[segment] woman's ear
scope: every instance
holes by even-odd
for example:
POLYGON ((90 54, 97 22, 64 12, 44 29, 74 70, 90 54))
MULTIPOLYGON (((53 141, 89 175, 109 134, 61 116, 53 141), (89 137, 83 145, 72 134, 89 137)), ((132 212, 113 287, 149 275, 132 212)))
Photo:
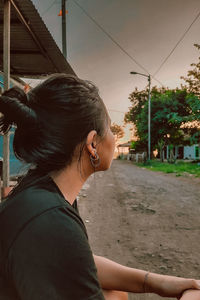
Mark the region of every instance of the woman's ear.
POLYGON ((95 156, 96 147, 96 143, 97 133, 95 130, 91 130, 93 131, 90 131, 87 137, 86 144, 86 145, 88 152, 94 156, 95 156))

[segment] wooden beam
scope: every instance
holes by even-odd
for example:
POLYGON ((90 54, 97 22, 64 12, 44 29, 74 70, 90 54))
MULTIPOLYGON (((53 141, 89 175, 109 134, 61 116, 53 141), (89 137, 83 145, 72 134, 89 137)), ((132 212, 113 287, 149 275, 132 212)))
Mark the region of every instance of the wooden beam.
MULTIPOLYGON (((16 19, 17 20, 11 20, 11 26, 14 25, 21 25, 21 24, 20 20, 16 19)), ((3 27, 4 23, 3 20, 0 20, 0 27, 3 27)))
MULTIPOLYGON (((40 51, 38 50, 10 50, 10 54, 15 55, 34 55, 32 54, 38 55, 42 55, 40 51)), ((3 51, 4 50, 0 50, 0 55, 2 55, 3 51)))
MULTIPOLYGON (((4 0, 4 21, 3 42, 3 61, 4 81, 4 90, 5 90, 9 89, 10 85, 10 10, 10 0, 4 0)), ((3 186, 4 188, 9 186, 9 137, 9 133, 8 133, 4 135, 3 144, 3 186)))

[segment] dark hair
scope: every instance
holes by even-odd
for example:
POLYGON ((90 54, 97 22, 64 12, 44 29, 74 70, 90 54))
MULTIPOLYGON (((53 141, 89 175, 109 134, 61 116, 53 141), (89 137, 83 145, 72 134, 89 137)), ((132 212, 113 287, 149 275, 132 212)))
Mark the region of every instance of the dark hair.
POLYGON ((16 157, 21 160, 34 166, 40 173, 47 174, 52 171, 60 170, 71 163, 77 145, 83 145, 89 132, 94 129, 101 138, 104 135, 108 118, 107 112, 104 104, 99 95, 97 87, 89 81, 82 80, 72 75, 62 74, 57 74, 50 77, 35 88, 29 91, 27 95, 20 89, 15 87, 3 93, 0 97, 0 112, 4 113, 0 120, 0 129, 2 133, 7 132, 12 124, 16 125, 16 129, 14 139, 13 146, 16 157))

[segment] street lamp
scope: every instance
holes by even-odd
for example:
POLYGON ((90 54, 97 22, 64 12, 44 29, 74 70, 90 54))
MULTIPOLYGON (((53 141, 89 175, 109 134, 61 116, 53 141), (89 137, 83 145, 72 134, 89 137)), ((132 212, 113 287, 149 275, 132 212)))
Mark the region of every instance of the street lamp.
POLYGON ((141 73, 132 71, 131 73, 130 71, 130 74, 137 75, 137 74, 148 78, 149 85, 148 94, 148 160, 152 159, 151 158, 151 93, 150 95, 151 87, 151 78, 150 74, 148 75, 141 73))

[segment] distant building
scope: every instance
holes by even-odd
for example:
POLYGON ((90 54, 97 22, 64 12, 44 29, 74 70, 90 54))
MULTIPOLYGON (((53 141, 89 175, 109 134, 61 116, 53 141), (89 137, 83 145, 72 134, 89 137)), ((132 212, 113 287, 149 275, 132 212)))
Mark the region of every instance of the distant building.
POLYGON ((187 159, 200 159, 200 148, 198 144, 194 144, 196 145, 188 146, 184 146, 184 157, 182 158, 187 159))
POLYGON ((128 154, 130 150, 131 144, 131 142, 127 142, 127 143, 120 144, 117 146, 118 150, 119 153, 128 154))
MULTIPOLYGON (((174 146, 173 152, 176 159, 183 159, 196 160, 200 159, 200 148, 199 144, 195 144, 191 146, 174 146)), ((169 146, 166 146, 164 150, 165 156, 164 154, 165 159, 168 159, 170 154, 169 146)))

